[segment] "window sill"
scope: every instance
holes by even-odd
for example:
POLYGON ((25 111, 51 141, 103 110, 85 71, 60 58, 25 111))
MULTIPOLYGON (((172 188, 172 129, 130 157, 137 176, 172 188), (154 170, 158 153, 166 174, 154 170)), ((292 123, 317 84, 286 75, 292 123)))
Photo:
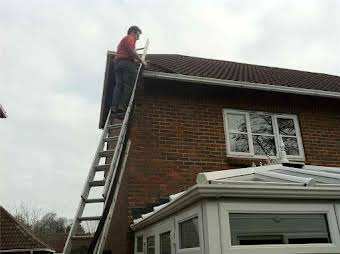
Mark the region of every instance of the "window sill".
MULTIPOLYGON (((238 155, 228 154, 227 156, 227 160, 228 164, 238 166, 252 166, 253 162, 254 163, 258 166, 261 162, 263 166, 267 164, 267 158, 265 157, 255 157, 244 155, 238 155)), ((288 160, 292 162, 305 163, 305 158, 288 158, 288 160)), ((276 158, 272 158, 270 159, 276 160, 276 158)))

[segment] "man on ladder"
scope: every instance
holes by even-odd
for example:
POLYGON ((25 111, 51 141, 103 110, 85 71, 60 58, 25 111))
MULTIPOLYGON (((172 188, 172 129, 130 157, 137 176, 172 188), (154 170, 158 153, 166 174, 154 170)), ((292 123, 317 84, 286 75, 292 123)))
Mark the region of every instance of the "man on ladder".
MULTIPOLYGON (((125 113, 133 88, 136 75, 136 69, 135 62, 140 63, 146 66, 146 62, 140 57, 136 51, 135 46, 137 40, 142 32, 140 28, 136 26, 131 26, 128 30, 127 35, 120 42, 117 48, 114 67, 115 77, 116 81, 113 92, 112 106, 111 109, 113 113, 125 113)), ((121 117, 124 114, 120 114, 121 117)))

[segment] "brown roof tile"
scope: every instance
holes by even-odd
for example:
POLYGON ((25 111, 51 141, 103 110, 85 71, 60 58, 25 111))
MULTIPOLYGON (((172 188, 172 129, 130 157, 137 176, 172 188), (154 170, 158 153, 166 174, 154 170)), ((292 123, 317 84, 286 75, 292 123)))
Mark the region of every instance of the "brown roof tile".
POLYGON ((201 58, 188 56, 169 54, 149 54, 146 59, 149 63, 147 70, 160 72, 180 74, 194 76, 219 79, 224 80, 243 81, 253 83, 299 88, 310 89, 340 93, 340 77, 333 75, 294 70, 281 68, 256 65, 226 61, 201 58))
POLYGON ((20 223, 10 214, 4 208, 0 206, 0 250, 23 249, 45 249, 47 252, 52 253, 51 249, 48 245, 44 243, 39 239, 28 229, 20 223))

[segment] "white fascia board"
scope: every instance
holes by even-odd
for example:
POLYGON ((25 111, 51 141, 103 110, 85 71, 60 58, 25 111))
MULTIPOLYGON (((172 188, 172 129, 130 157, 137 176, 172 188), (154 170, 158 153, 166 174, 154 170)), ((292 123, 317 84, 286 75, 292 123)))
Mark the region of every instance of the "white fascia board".
POLYGON ((247 185, 229 184, 197 184, 190 188, 180 197, 172 202, 168 205, 154 213, 150 216, 136 223, 131 225, 132 230, 136 231, 149 225, 155 223, 164 218, 179 211, 180 210, 202 199, 211 198, 215 199, 224 198, 232 198, 249 199, 253 198, 260 199, 273 199, 275 200, 284 199, 317 200, 340 200, 340 188, 336 187, 315 187, 293 186, 283 186, 253 185, 245 186, 247 185))
POLYGON ((185 82, 196 83, 211 85, 230 87, 247 89, 277 92, 296 94, 312 96, 324 97, 340 99, 340 93, 338 92, 325 91, 321 90, 290 87, 274 85, 263 84, 259 83, 254 83, 242 81, 225 80, 203 77, 188 75, 168 73, 151 71, 144 71, 142 76, 149 78, 161 79, 181 81, 185 82))
POLYGON ((282 164, 273 164, 275 165, 270 165, 255 167, 251 167, 235 169, 223 170, 220 171, 206 172, 199 173, 197 176, 196 181, 197 184, 206 184, 213 180, 217 180, 222 179, 233 177, 246 175, 253 174, 257 171, 259 170, 268 171, 272 170, 281 169, 282 168, 282 164))

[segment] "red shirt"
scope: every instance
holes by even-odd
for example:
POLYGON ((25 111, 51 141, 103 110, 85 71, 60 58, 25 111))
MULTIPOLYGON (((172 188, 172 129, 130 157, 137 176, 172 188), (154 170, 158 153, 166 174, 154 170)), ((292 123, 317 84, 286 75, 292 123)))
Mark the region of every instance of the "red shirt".
POLYGON ((127 35, 121 40, 117 48, 116 58, 115 58, 116 60, 121 59, 133 59, 132 56, 132 52, 135 48, 136 40, 132 35, 127 35))

